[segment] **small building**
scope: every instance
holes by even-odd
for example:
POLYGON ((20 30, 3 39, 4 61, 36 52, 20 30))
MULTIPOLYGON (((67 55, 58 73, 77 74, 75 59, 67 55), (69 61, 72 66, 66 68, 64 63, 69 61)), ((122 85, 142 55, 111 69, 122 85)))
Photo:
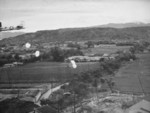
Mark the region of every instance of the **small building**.
POLYGON ((150 50, 146 49, 142 52, 145 53, 149 53, 149 51, 150 50))
POLYGON ((10 67, 14 67, 16 65, 9 63, 11 64, 4 64, 4 66, 2 67, 6 68, 10 67))
POLYGON ((23 62, 13 62, 14 65, 23 65, 23 62))
POLYGON ((110 55, 106 53, 105 54, 104 52, 103 57, 108 57, 110 55))
POLYGON ((34 55, 32 54, 22 54, 24 55, 19 55, 19 58, 23 59, 21 60, 26 60, 32 58, 30 57, 34 55))

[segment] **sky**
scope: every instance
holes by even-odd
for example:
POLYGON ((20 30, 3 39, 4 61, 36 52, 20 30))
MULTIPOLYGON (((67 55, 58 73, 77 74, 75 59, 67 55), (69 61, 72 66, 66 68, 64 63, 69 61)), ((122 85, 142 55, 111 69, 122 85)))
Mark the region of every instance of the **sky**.
POLYGON ((32 32, 37 30, 54 29, 62 28, 79 27, 94 26, 111 23, 120 23, 135 22, 139 22, 150 23, 150 0, 0 0, 0 21, 2 22, 3 26, 15 26, 21 23, 22 22, 24 23, 25 27, 24 31, 28 32, 32 32))

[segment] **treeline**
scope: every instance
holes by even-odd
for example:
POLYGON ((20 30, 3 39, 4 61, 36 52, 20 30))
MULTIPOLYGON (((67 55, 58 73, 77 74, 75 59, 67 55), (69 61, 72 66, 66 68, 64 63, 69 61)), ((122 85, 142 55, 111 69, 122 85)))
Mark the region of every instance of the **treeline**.
MULTIPOLYGON (((22 59, 19 57, 19 53, 15 53, 1 54, 0 57, 0 66, 2 66, 7 63, 18 62, 18 61, 26 63, 29 63, 37 61, 49 61, 62 62, 66 59, 65 58, 72 56, 80 55, 84 55, 80 48, 80 45, 78 44, 69 43, 68 46, 68 47, 72 47, 72 49, 62 49, 59 47, 54 47, 52 48, 48 51, 41 51, 41 55, 38 57, 33 56, 35 55, 31 55, 30 58, 26 59, 22 59)), ((132 45, 131 49, 130 47, 130 52, 132 53, 136 53, 143 52, 150 44, 149 42, 142 41, 144 42, 127 43, 120 43, 122 46, 127 45, 132 45)), ((88 47, 93 47, 95 43, 104 43, 104 42, 108 43, 108 41, 99 41, 97 42, 90 41, 86 42, 86 43, 88 47)), ((23 54, 25 54, 29 52, 29 51, 25 53, 23 54)))
MULTIPOLYGON (((0 55, 0 66, 2 66, 7 63, 17 62, 20 61, 18 62, 29 63, 39 61, 51 61, 58 62, 62 62, 66 59, 65 58, 72 56, 81 55, 83 55, 83 52, 79 50, 81 49, 66 49, 68 50, 64 49, 64 50, 59 47, 54 47, 52 48, 48 51, 41 51, 41 53, 39 57, 35 57, 35 55, 30 52, 30 54, 31 54, 29 58, 22 59, 19 57, 19 53, 11 53, 0 55)), ((29 50, 28 52, 24 53, 24 55, 29 54, 29 50)))
POLYGON ((133 45, 134 46, 130 48, 130 51, 133 53, 137 53, 142 52, 146 49, 147 49, 148 46, 150 46, 150 42, 141 41, 143 42, 136 43, 133 45))
POLYGON ((146 41, 142 41, 140 42, 120 42, 116 43, 116 46, 133 46, 135 50, 136 49, 138 51, 142 51, 147 47, 150 45, 150 42, 146 41))
POLYGON ((54 47, 49 50, 51 51, 45 52, 40 56, 43 61, 53 61, 58 62, 62 62, 66 59, 65 58, 71 57, 69 56, 83 55, 83 52, 78 49, 66 49, 68 50, 64 49, 64 50, 58 47, 54 47))
POLYGON ((10 53, 6 54, 0 54, 0 66, 2 66, 7 63, 11 63, 17 61, 19 61, 19 55, 17 54, 10 55, 12 54, 10 53))

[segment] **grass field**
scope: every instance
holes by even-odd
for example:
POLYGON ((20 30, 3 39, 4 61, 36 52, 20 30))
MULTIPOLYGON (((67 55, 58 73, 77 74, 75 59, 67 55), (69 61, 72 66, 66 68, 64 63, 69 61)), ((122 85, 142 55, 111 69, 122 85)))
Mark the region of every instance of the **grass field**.
POLYGON ((84 50, 83 52, 87 54, 100 54, 109 53, 107 54, 118 52, 116 51, 127 50, 132 46, 117 46, 112 44, 108 45, 104 44, 102 44, 98 47, 91 48, 88 50, 84 50))
POLYGON ((126 66, 121 68, 118 73, 117 73, 115 78, 116 84, 117 90, 118 88, 121 92, 138 93, 142 93, 144 92, 146 94, 150 94, 150 53, 146 54, 139 54, 137 55, 139 59, 126 65, 126 66))
POLYGON ((88 70, 92 70, 98 68, 99 64, 100 63, 94 63, 90 62, 84 63, 77 63, 77 67, 78 68, 74 69, 70 67, 69 67, 68 63, 49 62, 36 62, 38 63, 33 63, 27 64, 23 66, 10 68, 8 69, 1 69, 0 72, 0 83, 6 83, 8 84, 10 80, 10 83, 44 83, 53 81, 58 80, 64 80, 72 78, 75 75, 73 74, 78 74, 82 72, 84 72, 88 70))

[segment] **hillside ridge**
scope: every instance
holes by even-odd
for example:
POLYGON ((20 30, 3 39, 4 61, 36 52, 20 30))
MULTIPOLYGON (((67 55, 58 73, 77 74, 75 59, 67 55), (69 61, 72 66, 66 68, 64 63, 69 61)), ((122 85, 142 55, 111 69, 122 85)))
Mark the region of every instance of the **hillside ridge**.
POLYGON ((99 27, 81 28, 69 28, 65 29, 49 30, 38 31, 34 33, 29 33, 23 34, 18 36, 5 39, 2 40, 1 39, 0 44, 22 44, 27 42, 38 43, 58 42, 71 41, 79 41, 96 40, 148 40, 149 42, 150 38, 150 26, 141 26, 143 27, 138 27, 120 28, 122 29, 114 28, 103 28, 99 27))

